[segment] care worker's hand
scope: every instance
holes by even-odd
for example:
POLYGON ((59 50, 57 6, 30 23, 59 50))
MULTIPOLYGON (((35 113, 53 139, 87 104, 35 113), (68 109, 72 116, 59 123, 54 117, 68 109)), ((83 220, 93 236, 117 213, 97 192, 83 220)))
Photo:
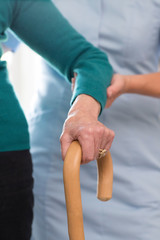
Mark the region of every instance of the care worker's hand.
POLYGON ((68 114, 68 116, 64 124, 63 131, 61 137, 61 144, 62 156, 64 160, 67 150, 73 140, 78 140, 82 148, 82 164, 87 163, 97 158, 99 154, 99 149, 106 149, 107 151, 110 149, 112 142, 114 138, 114 132, 106 127, 101 123, 97 120, 100 110, 100 104, 94 99, 88 95, 82 94, 77 97, 72 106, 68 114))
POLYGON ((111 84, 107 89, 107 102, 105 107, 108 108, 109 108, 116 99, 117 98, 122 94, 126 92, 127 92, 127 85, 128 87, 127 82, 128 84, 127 78, 126 76, 118 74, 114 74, 112 79, 111 84))

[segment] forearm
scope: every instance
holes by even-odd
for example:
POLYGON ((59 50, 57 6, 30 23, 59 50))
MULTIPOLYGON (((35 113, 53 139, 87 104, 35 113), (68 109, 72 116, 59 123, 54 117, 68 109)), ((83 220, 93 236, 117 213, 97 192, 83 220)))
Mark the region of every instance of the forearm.
POLYGON ((111 84, 112 85, 107 88, 107 96, 108 98, 106 106, 107 108, 111 106, 114 101, 121 95, 125 93, 132 93, 144 95, 149 96, 156 97, 160 98, 160 74, 158 71, 157 73, 153 73, 140 75, 127 75, 115 74, 112 79, 111 84))
POLYGON ((156 73, 147 74, 141 75, 130 75, 124 76, 126 80, 126 88, 125 92, 128 93, 134 93, 151 96, 156 97, 160 97, 160 73, 158 72, 156 73))

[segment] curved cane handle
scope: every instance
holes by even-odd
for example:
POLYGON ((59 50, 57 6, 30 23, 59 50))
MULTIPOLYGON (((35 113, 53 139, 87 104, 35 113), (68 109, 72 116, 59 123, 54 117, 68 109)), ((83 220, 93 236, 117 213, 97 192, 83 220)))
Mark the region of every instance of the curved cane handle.
MULTIPOLYGON (((68 223, 68 231, 70 240, 84 240, 83 217, 81 197, 80 184, 80 167, 82 154, 81 147, 77 141, 73 141, 68 150, 64 161, 63 174, 64 186, 66 203, 68 223)), ((98 176, 97 195, 98 199, 104 201, 109 200, 112 196, 113 173, 113 168, 112 161, 110 153, 107 153, 107 155, 101 159, 97 160, 98 172, 98 176)))
POLYGON ((111 199, 112 198, 112 194, 113 178, 113 165, 111 155, 109 151, 108 151, 105 157, 103 157, 97 160, 98 177, 97 178, 97 198, 102 201, 106 201, 111 199))

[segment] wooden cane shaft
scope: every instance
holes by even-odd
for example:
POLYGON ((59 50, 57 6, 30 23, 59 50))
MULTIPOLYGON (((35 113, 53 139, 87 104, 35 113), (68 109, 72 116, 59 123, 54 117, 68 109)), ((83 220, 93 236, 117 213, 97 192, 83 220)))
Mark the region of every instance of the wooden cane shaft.
POLYGON ((97 175, 97 198, 102 201, 106 201, 111 199, 112 198, 112 194, 113 178, 113 165, 111 155, 109 151, 108 151, 105 157, 103 157, 97 160, 97 170, 98 174, 97 175))
MULTIPOLYGON (((63 174, 64 185, 66 204, 68 224, 68 231, 70 240, 85 240, 84 234, 83 221, 83 215, 81 198, 80 181, 80 167, 82 155, 81 147, 77 141, 73 141, 68 150, 64 161, 63 174)), ((113 171, 112 161, 110 153, 107 153, 107 156, 98 160, 97 161, 98 172, 97 185, 97 198, 103 201, 109 200, 112 196, 113 171)))
POLYGON ((67 212, 68 224, 68 229, 69 239, 72 240, 85 240, 83 226, 83 221, 82 204, 81 200, 80 181, 80 176, 81 152, 81 148, 78 142, 74 141, 70 146, 67 152, 64 162, 63 175, 64 183, 65 195, 67 212))

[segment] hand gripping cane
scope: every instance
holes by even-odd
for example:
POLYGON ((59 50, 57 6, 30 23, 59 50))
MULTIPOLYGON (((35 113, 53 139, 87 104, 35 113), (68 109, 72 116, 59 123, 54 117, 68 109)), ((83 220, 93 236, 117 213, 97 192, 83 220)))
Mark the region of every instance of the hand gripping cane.
MULTIPOLYGON (((63 174, 64 186, 66 203, 68 223, 68 231, 70 240, 84 240, 83 217, 81 197, 80 184, 80 168, 82 152, 78 141, 73 141, 68 150, 64 161, 63 174)), ((98 173, 97 182, 97 198, 102 201, 106 201, 111 199, 112 195, 113 173, 113 169, 112 160, 110 152, 107 152, 107 155, 97 160, 98 173)))

